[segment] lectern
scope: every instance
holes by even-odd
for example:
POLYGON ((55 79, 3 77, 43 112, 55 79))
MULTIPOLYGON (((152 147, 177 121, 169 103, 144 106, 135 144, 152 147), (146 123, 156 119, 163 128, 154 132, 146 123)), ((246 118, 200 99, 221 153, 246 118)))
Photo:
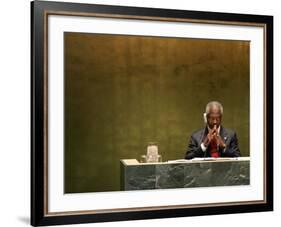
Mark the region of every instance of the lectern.
POLYGON ((191 160, 178 160, 156 163, 141 163, 134 159, 124 159, 120 160, 121 184, 121 190, 134 190, 155 189, 178 188, 205 187, 222 186, 245 185, 250 185, 250 157, 240 157, 238 158, 219 158, 215 159, 211 158, 199 158, 191 160))

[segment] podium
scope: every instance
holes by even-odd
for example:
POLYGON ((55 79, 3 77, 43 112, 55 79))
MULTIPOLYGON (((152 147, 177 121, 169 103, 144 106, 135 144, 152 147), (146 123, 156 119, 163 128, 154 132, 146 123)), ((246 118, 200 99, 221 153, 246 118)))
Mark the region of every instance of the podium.
POLYGON ((124 159, 120 160, 120 164, 121 182, 120 181, 121 190, 135 190, 156 189, 179 188, 206 187, 221 186, 250 185, 250 157, 240 157, 238 158, 200 158, 189 160, 179 160, 157 163, 140 163, 135 159, 124 159))

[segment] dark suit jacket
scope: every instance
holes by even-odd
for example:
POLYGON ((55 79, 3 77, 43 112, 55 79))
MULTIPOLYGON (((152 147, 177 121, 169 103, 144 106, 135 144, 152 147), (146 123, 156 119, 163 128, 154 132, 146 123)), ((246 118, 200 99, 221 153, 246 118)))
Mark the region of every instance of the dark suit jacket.
MULTIPOLYGON (((197 157, 211 157, 210 153, 209 152, 210 148, 208 147, 206 151, 204 153, 201 147, 201 144, 205 138, 208 132, 207 126, 206 128, 202 129, 199 130, 192 134, 189 143, 185 157, 185 159, 191 159, 197 157)), ((240 150, 239 150, 237 137, 235 132, 229 129, 224 128, 220 125, 220 135, 221 137, 224 141, 226 145, 226 149, 219 149, 220 157, 239 157, 240 155, 240 150)))

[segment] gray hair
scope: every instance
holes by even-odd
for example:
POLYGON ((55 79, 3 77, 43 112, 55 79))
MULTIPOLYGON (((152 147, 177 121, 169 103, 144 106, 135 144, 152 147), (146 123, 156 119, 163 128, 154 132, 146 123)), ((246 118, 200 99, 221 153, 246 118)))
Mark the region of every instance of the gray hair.
POLYGON ((222 116, 223 112, 223 108, 222 104, 217 101, 212 101, 210 102, 206 105, 206 114, 209 114, 210 113, 210 109, 214 107, 219 109, 222 116))

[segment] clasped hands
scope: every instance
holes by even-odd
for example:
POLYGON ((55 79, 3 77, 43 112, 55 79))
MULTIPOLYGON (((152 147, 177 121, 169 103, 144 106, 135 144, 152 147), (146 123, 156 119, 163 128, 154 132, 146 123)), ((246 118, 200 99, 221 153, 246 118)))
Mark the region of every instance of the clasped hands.
POLYGON ((226 146, 226 145, 223 140, 219 134, 217 129, 215 125, 214 128, 210 130, 209 131, 206 137, 203 142, 204 146, 207 147, 208 147, 211 141, 215 140, 216 144, 220 147, 224 149, 226 146))

